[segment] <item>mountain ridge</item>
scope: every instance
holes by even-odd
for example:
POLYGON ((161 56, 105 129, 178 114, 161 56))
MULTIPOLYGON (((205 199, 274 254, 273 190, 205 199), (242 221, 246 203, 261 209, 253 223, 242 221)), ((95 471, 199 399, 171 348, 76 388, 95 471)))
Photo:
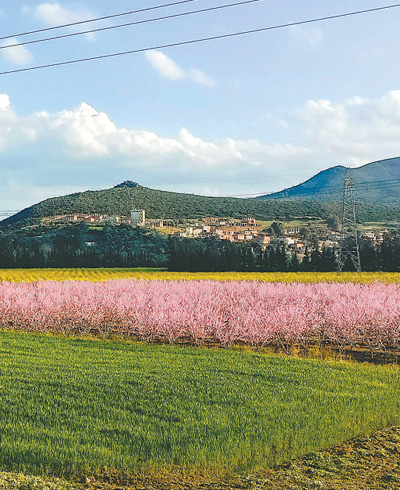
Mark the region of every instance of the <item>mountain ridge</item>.
POLYGON ((259 220, 288 220, 307 217, 316 218, 325 218, 332 214, 340 214, 340 204, 343 187, 344 177, 349 176, 353 179, 358 198, 363 204, 357 208, 360 221, 378 221, 393 218, 400 219, 400 157, 376 161, 357 168, 349 168, 339 165, 323 170, 304 182, 278 192, 253 198, 212 197, 151 189, 131 180, 127 180, 108 189, 94 191, 90 190, 44 200, 0 222, 0 227, 38 224, 44 218, 76 213, 88 214, 93 213, 124 216, 129 215, 132 209, 146 209, 146 217, 152 219, 194 219, 206 216, 241 218, 248 216, 252 216, 259 220))
POLYGON ((257 197, 261 200, 276 199, 294 199, 309 198, 327 201, 338 200, 340 195, 343 191, 344 177, 350 177, 354 185, 356 197, 364 201, 371 203, 380 203, 395 204, 400 202, 400 156, 387 159, 374 161, 359 167, 353 168, 346 167, 342 165, 333 166, 319 172, 309 179, 299 184, 277 192, 257 197))

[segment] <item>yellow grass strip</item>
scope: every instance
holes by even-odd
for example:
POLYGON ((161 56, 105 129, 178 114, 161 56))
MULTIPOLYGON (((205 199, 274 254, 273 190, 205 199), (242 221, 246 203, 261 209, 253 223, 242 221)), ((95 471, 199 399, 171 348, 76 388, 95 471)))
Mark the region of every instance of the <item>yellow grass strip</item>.
POLYGON ((363 273, 354 273, 346 272, 342 273, 328 272, 324 273, 312 272, 265 273, 243 272, 198 272, 194 273, 176 272, 170 272, 165 270, 145 269, 99 268, 87 268, 53 269, 0 269, 0 281, 13 282, 35 282, 41 280, 51 280, 64 281, 68 280, 103 281, 114 279, 159 280, 204 280, 227 281, 250 281, 273 282, 298 282, 302 283, 335 282, 370 283, 376 281, 388 283, 400 283, 400 273, 369 272, 363 273))

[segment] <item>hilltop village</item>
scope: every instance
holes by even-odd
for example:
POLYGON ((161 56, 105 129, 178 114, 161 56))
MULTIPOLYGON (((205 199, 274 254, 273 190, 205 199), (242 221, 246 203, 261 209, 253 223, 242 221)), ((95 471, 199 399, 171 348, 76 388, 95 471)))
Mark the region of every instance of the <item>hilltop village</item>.
MULTIPOLYGON (((225 270, 270 272, 283 271, 333 271, 337 269, 337 259, 341 246, 340 219, 334 213, 321 217, 307 215, 287 221, 265 220, 247 214, 240 218, 211 216, 167 219, 163 217, 158 218, 154 210, 148 212, 151 218, 147 217, 147 210, 138 208, 116 214, 77 212, 66 214, 54 213, 35 221, 26 221, 24 226, 0 229, 0 267, 8 268, 23 267, 148 267, 165 268, 176 271, 221 271, 225 270)), ((359 228, 359 244, 363 270, 376 270, 395 271, 400 270, 400 236, 395 224, 383 222, 364 222, 359 228)), ((345 270, 351 270, 352 264, 348 263, 345 270)))
MULTIPOLYGON (((282 223, 274 222, 259 222, 252 217, 247 217, 241 220, 235 220, 228 218, 205 217, 197 220, 157 219, 147 219, 145 210, 132 210, 130 216, 121 216, 96 213, 89 214, 79 213, 54 216, 42 221, 47 222, 70 224, 85 223, 91 226, 117 226, 122 224, 152 229, 162 234, 185 238, 208 238, 212 237, 237 243, 256 243, 263 249, 269 246, 278 247, 283 247, 290 253, 296 253, 301 259, 306 252, 306 247, 312 245, 313 249, 321 250, 325 248, 338 249, 340 245, 340 236, 338 223, 318 223, 311 227, 305 224, 286 226, 282 223)), ((359 235, 375 245, 381 244, 389 232, 386 228, 367 231, 362 231, 359 235)))

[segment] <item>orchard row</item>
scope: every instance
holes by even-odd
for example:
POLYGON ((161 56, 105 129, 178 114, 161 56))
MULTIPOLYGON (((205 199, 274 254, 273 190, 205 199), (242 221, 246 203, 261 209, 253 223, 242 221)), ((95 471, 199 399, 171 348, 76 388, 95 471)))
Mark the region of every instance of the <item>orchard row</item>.
POLYGON ((400 347, 400 285, 376 282, 371 284, 333 283, 266 283, 242 281, 221 282, 211 281, 139 281, 124 279, 104 282, 48 281, 29 283, 0 283, 0 325, 4 328, 15 328, 29 331, 87 335, 118 336, 151 342, 160 340, 172 343, 185 339, 198 345, 208 342, 216 342, 227 347, 237 343, 244 343, 257 348, 274 345, 289 350, 292 345, 302 345, 305 349, 312 342, 333 344, 341 349, 356 344, 367 346, 372 351, 400 347))

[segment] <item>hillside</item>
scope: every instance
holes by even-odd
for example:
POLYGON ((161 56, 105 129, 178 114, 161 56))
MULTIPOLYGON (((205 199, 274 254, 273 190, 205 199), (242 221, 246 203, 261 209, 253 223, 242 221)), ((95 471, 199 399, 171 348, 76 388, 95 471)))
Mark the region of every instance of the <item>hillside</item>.
POLYGON ((251 199, 244 199, 224 197, 213 197, 157 190, 142 186, 133 181, 127 181, 105 190, 81 192, 45 200, 28 208, 0 222, 0 227, 32 225, 40 223, 43 218, 74 213, 95 213, 124 216, 129 216, 131 209, 145 209, 147 219, 195 219, 206 216, 240 218, 252 216, 259 220, 290 220, 310 218, 325 218, 332 214, 340 215, 343 183, 346 174, 354 180, 358 205, 357 215, 360 222, 373 221, 400 221, 400 157, 371 163, 358 168, 348 169, 342 166, 336 166, 320 172, 308 180, 298 185, 279 192, 251 199))
POLYGON ((347 169, 343 166, 336 166, 320 172, 306 181, 300 184, 278 192, 259 197, 260 200, 277 199, 315 199, 328 202, 336 201, 340 198, 343 187, 343 182, 345 177, 351 177, 355 185, 355 194, 358 202, 379 203, 394 205, 400 203, 400 157, 395 158, 373 162, 357 168, 347 169))
POLYGON ((270 201, 266 202, 255 199, 242 199, 222 197, 212 197, 156 190, 148 188, 132 182, 125 182, 110 189, 95 191, 89 191, 48 199, 26 209, 2 221, 0 226, 35 223, 46 217, 74 213, 97 213, 113 215, 129 215, 132 209, 145 209, 147 218, 152 219, 162 218, 167 219, 184 219, 208 216, 241 218, 250 215, 258 219, 289 219, 295 217, 309 216, 322 218, 336 208, 331 204, 322 206, 315 202, 270 201))

